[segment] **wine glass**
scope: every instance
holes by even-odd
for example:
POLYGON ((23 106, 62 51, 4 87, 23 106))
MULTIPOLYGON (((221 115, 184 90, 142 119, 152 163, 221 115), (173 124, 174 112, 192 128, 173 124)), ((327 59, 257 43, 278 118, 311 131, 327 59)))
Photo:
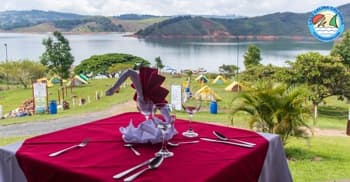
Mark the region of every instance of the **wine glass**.
POLYGON ((185 101, 182 104, 183 109, 189 114, 189 125, 188 130, 182 133, 183 136, 191 138, 199 136, 197 135, 199 134, 195 132, 192 127, 192 119, 194 114, 200 110, 201 106, 201 98, 197 99, 193 97, 189 97, 183 100, 185 101))
POLYGON ((176 114, 175 116, 174 110, 171 106, 171 104, 163 103, 159 104, 154 104, 153 109, 154 109, 153 114, 153 120, 156 124, 157 128, 159 128, 162 133, 162 146, 160 150, 154 155, 158 156, 162 156, 166 158, 174 156, 174 153, 169 151, 166 146, 167 144, 167 140, 166 133, 170 131, 171 130, 176 119, 176 114))
POLYGON ((137 99, 137 104, 138 110, 142 113, 140 114, 144 115, 146 120, 149 120, 150 116, 152 113, 153 109, 153 105, 154 105, 152 101, 150 100, 137 99))

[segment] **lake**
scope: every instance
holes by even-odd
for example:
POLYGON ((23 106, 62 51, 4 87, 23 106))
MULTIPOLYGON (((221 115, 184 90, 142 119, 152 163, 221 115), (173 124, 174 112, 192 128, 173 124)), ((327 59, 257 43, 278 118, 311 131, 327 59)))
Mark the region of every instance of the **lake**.
MULTIPOLYGON (((237 64, 237 51, 238 53, 238 64, 241 69, 244 69, 243 60, 243 56, 247 49, 248 45, 255 44, 261 49, 262 64, 270 64, 284 66, 286 60, 294 61, 297 55, 303 53, 310 51, 317 51, 324 55, 328 54, 334 43, 325 43, 317 41, 298 41, 288 40, 266 41, 242 41, 238 43, 234 40, 230 41, 187 40, 145 40, 126 36, 122 33, 94 33, 92 34, 65 34, 65 37, 69 40, 73 55, 75 59, 74 65, 78 65, 81 61, 94 55, 109 53, 127 53, 141 57, 149 61, 153 64, 156 57, 160 56, 164 64, 172 67, 178 70, 185 69, 197 69, 201 67, 211 72, 218 72, 218 67, 224 64, 237 64)), ((4 62, 6 53, 4 43, 7 43, 8 57, 9 60, 27 59, 35 60, 39 60, 40 55, 44 52, 44 47, 42 44, 42 40, 50 35, 49 33, 36 34, 18 33, 0 33, 0 60, 4 62)))

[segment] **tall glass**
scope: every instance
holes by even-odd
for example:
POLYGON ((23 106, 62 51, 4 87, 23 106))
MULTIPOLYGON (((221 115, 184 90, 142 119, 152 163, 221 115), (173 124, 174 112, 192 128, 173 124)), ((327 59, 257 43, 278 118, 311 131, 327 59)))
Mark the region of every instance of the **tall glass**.
POLYGON ((145 118, 146 120, 150 120, 149 119, 152 113, 153 109, 153 105, 154 105, 152 101, 150 100, 137 100, 137 105, 138 109, 145 118))
POLYGON ((172 128, 174 123, 176 119, 176 116, 172 107, 171 108, 171 104, 165 104, 154 104, 153 109, 154 109, 153 114, 153 120, 155 121, 157 128, 159 128, 162 133, 162 146, 160 150, 154 155, 158 156, 162 156, 166 158, 174 156, 174 153, 169 151, 166 146, 167 144, 167 140, 166 135, 172 128))
POLYGON ((189 114, 189 123, 188 130, 182 133, 183 136, 191 138, 199 136, 197 135, 199 134, 195 132, 192 127, 192 123, 193 115, 200 110, 201 106, 201 99, 196 99, 193 97, 189 97, 191 98, 186 98, 182 104, 183 109, 189 114))

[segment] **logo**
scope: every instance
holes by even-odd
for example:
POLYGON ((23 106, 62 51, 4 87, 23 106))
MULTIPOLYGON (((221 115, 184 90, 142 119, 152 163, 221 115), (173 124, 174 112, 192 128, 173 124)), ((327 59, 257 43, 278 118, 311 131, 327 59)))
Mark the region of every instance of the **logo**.
POLYGON ((319 40, 324 42, 328 42, 332 41, 340 36, 344 30, 344 22, 343 17, 340 11, 337 9, 333 7, 329 6, 322 6, 312 11, 312 12, 308 20, 308 26, 311 33, 315 38, 319 40))

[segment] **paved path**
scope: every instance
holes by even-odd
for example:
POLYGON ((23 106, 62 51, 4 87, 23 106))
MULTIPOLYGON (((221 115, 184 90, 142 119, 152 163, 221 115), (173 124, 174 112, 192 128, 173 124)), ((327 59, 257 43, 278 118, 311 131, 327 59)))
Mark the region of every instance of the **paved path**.
POLYGON ((0 126, 0 137, 23 136, 31 136, 50 132, 77 125, 81 124, 104 118, 125 112, 130 111, 136 111, 135 102, 132 100, 125 103, 115 105, 108 109, 103 111, 88 113, 81 115, 65 117, 52 120, 48 121, 39 121, 8 125, 4 126, 0 126))

